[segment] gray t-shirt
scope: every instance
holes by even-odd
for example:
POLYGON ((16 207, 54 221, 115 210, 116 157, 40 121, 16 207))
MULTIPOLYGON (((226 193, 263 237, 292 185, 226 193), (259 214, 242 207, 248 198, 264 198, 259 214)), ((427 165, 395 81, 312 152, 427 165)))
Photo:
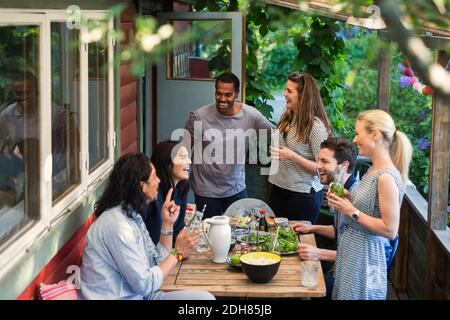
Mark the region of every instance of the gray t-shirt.
POLYGON ((236 115, 226 116, 217 111, 215 104, 210 104, 190 113, 185 128, 194 138, 192 172, 190 179, 190 184, 195 194, 206 197, 221 198, 232 196, 246 189, 244 167, 246 154, 249 149, 249 141, 254 141, 260 129, 266 130, 269 137, 273 126, 258 110, 251 106, 243 104, 240 111, 236 115), (202 141, 202 144, 196 143, 198 141, 202 141))

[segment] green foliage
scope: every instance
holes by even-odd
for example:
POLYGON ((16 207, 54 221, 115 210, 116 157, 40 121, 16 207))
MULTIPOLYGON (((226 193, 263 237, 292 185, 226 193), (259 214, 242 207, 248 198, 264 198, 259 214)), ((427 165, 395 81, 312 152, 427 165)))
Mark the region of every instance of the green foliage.
POLYGON ((39 28, 34 26, 5 26, 0 28, 0 39, 2 40, 0 44, 0 70, 2 70, 0 77, 0 111, 5 106, 13 101, 13 81, 24 72, 29 72, 37 76, 38 64, 38 58, 37 54, 38 50, 39 28), (26 43, 28 47, 27 50, 23 50, 26 43))
MULTIPOLYGON (((263 66, 263 73, 270 89, 275 90, 280 90, 284 88, 286 81, 286 76, 292 71, 298 51, 291 38, 288 42, 279 44, 276 42, 268 47, 263 54, 263 58, 266 62, 263 66)), ((273 33, 269 33, 268 38, 274 40, 273 33)))
MULTIPOLYGON (((399 84, 401 74, 398 70, 398 64, 403 61, 403 57, 394 49, 392 52, 391 71, 390 112, 394 119, 398 130, 403 131, 411 141, 414 151, 410 171, 410 178, 424 198, 428 199, 429 162, 430 148, 420 148, 426 146, 426 141, 430 141, 431 121, 431 97, 424 96, 414 91, 410 87, 402 89, 399 84)), ((349 123, 354 125, 359 112, 377 107, 377 99, 376 92, 378 75, 375 66, 366 58, 365 51, 372 46, 372 35, 361 29, 355 38, 346 41, 345 53, 346 57, 346 62, 341 70, 341 79, 345 78, 347 73, 355 64, 359 66, 352 86, 345 90, 345 98, 347 102, 345 106, 345 114, 349 123)), ((353 133, 345 135, 347 139, 353 139, 353 133)))
MULTIPOLYGON (((266 80, 263 76, 257 57, 259 48, 262 44, 260 38, 268 33, 269 15, 264 11, 265 5, 253 1, 250 3, 244 3, 249 6, 246 18, 246 66, 246 103, 255 107, 268 119, 272 118, 273 107, 268 104, 268 100, 273 98, 266 80)), ((235 11, 243 4, 238 1, 223 1, 203 0, 196 2, 195 7, 197 11, 205 10, 214 11, 235 11)), ((211 59, 210 68, 211 66, 216 74, 221 68, 220 61, 224 61, 230 53, 229 46, 225 41, 218 50, 216 56, 211 59)))
MULTIPOLYGON (((260 1, 220 1, 205 0, 196 2, 195 9, 199 10, 231 11, 236 10, 235 4, 238 3, 240 9, 244 8, 246 15, 246 102, 261 111, 270 120, 273 107, 268 104, 268 100, 273 99, 270 89, 278 89, 283 87, 288 73, 294 70, 302 70, 310 73, 318 80, 321 90, 321 94, 333 127, 338 135, 350 131, 342 111, 344 106, 343 89, 343 82, 336 75, 335 68, 343 59, 344 42, 335 34, 340 30, 341 26, 330 19, 315 17, 307 17, 301 12, 268 5, 260 1), (279 46, 269 50, 261 57, 262 52, 271 36, 269 31, 279 30, 276 41, 279 46), (260 61, 267 61, 269 63, 261 65, 260 61)), ((218 56, 223 56, 223 52, 218 52, 218 56)))
POLYGON ((297 59, 294 68, 310 73, 316 78, 320 87, 320 92, 329 118, 334 130, 334 134, 339 136, 350 132, 350 127, 343 112, 345 103, 342 79, 338 76, 338 68, 344 61, 344 51, 345 45, 343 40, 336 35, 341 29, 341 25, 332 20, 327 18, 310 17, 306 19, 307 33, 297 33, 294 37, 294 42, 298 50, 297 59))

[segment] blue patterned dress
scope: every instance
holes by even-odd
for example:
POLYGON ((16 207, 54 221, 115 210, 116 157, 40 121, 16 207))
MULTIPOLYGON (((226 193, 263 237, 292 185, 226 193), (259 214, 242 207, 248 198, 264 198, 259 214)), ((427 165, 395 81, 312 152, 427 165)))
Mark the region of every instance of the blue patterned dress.
MULTIPOLYGON (((333 299, 363 300, 382 300, 386 299, 387 293, 387 272, 385 248, 385 244, 389 242, 387 238, 373 233, 351 219, 350 217, 346 216, 344 230, 342 235, 339 239, 337 251, 336 262, 335 281, 332 296, 333 299)), ((351 192, 351 200, 358 210, 376 218, 381 218, 378 197, 377 185, 378 179, 382 174, 387 173, 393 177, 399 189, 399 201, 401 205, 404 193, 404 185, 400 174, 396 169, 390 168, 384 168, 372 174, 367 173, 356 187, 351 192)))

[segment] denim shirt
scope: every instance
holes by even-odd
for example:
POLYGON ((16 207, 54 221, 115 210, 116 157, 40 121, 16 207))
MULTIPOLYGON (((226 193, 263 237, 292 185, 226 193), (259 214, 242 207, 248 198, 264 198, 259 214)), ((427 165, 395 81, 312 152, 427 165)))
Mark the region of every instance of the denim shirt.
POLYGON ((141 216, 133 211, 130 219, 119 205, 102 213, 92 225, 87 233, 81 268, 81 286, 80 299, 146 299, 151 294, 159 290, 163 282, 163 273, 158 265, 170 254, 160 242, 155 246, 151 239, 141 216))

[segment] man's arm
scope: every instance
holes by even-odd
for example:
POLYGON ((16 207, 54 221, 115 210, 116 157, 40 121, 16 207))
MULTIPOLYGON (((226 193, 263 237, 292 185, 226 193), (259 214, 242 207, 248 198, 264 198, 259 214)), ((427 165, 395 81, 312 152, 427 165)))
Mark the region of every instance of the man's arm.
POLYGON ((298 246, 297 252, 300 258, 300 259, 307 260, 318 260, 335 261, 336 259, 336 250, 320 249, 311 245, 307 244, 300 243, 298 246))
POLYGON ((254 111, 256 111, 255 122, 255 129, 267 129, 270 137, 271 129, 275 128, 275 127, 267 118, 262 115, 262 113, 257 110, 254 111))
POLYGON ((1 112, 0 115, 0 152, 10 153, 13 151, 12 148, 10 141, 10 134, 8 128, 9 128, 9 124, 4 114, 4 112, 1 112))
POLYGON ((300 222, 293 225, 292 228, 295 232, 302 233, 300 234, 315 233, 321 235, 330 239, 334 239, 335 237, 335 230, 333 225, 315 225, 305 224, 300 222))
POLYGON ((314 233, 321 235, 330 239, 334 239, 335 237, 335 230, 333 225, 314 225, 315 229, 314 233))

